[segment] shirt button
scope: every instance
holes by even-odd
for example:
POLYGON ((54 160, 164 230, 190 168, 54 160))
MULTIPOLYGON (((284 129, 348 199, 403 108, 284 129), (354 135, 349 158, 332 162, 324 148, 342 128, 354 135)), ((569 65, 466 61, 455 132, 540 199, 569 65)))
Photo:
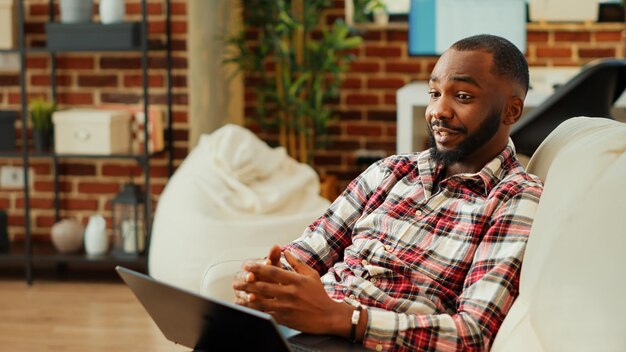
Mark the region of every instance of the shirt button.
POLYGON ((349 297, 350 299, 355 300, 356 300, 356 296, 353 294, 352 293, 349 297))
POLYGON ((376 351, 380 351, 379 352, 383 350, 383 346, 381 344, 377 344, 379 345, 376 345, 376 351))
POLYGON ((371 278, 370 281, 372 284, 376 284, 377 283, 377 279, 375 278, 371 278))
POLYGON ((368 264, 367 260, 362 260, 361 264, 364 266, 368 265, 368 264))
POLYGON ((390 250, 391 252, 391 246, 390 245, 386 245, 385 244, 384 249, 389 252, 390 250))
POLYGON ((421 210, 417 210, 415 213, 415 215, 419 217, 420 216, 422 216, 423 212, 421 210))

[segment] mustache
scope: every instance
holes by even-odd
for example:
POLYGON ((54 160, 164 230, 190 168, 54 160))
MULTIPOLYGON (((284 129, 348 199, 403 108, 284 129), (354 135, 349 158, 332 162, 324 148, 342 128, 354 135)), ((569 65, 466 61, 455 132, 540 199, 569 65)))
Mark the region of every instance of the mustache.
POLYGON ((432 123, 431 121, 430 128, 432 132, 434 126, 435 127, 439 127, 448 129, 457 132, 461 133, 465 133, 467 129, 460 127, 454 127, 442 120, 439 120, 435 119, 432 123))

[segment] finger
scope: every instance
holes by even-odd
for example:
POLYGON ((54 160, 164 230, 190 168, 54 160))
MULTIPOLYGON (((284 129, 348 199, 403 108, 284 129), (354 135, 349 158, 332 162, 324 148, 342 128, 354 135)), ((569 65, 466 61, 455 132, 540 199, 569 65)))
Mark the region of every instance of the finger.
POLYGON ((289 251, 285 251, 284 254, 287 261, 294 269, 298 273, 308 276, 319 277, 319 274, 311 267, 302 261, 289 251))
POLYGON ((281 250, 280 246, 274 245, 270 250, 268 257, 269 261, 270 261, 271 265, 278 266, 280 266, 281 250))
POLYGON ((254 281, 257 282, 280 283, 285 284, 296 282, 295 281, 302 275, 295 272, 289 271, 279 267, 268 265, 262 265, 255 264, 244 267, 246 270, 254 275, 254 281))

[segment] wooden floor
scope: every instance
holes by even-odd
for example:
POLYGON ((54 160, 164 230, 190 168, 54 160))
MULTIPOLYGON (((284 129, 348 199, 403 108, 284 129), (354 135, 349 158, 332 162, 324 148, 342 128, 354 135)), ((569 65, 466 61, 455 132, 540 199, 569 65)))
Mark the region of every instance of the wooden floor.
POLYGON ((125 285, 114 282, 84 282, 44 281, 38 280, 30 287, 22 280, 0 280, 0 351, 108 351, 189 351, 189 349, 170 343, 161 333, 140 304, 125 285))

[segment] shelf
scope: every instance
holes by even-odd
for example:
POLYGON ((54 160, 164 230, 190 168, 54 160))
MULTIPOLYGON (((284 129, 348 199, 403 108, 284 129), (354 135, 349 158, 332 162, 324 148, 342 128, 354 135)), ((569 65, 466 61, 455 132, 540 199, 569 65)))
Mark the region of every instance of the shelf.
MULTIPOLYGON (((53 152, 38 152, 28 151, 29 158, 51 158, 55 157, 61 159, 69 159, 73 158, 92 159, 129 159, 141 161, 146 159, 146 155, 140 154, 120 154, 104 155, 82 154, 53 154, 53 152)), ((23 156, 22 151, 6 151, 0 150, 0 157, 5 157, 20 158, 23 156)), ((152 158, 165 154, 165 149, 160 151, 151 153, 147 156, 148 158, 152 158)))
POLYGON ((143 38, 141 22, 127 22, 111 24, 91 23, 85 23, 67 24, 51 22, 46 24, 47 44, 47 49, 54 52, 67 51, 143 51, 141 38, 143 38))
POLYGON ((99 256, 90 256, 86 254, 63 254, 57 253, 55 254, 34 254, 32 258, 34 263, 65 263, 69 264, 74 263, 82 263, 105 264, 115 265, 120 264, 146 264, 146 256, 118 256, 110 254, 99 256))
POLYGON ((5 263, 23 263, 27 258, 25 254, 6 253, 2 253, 1 255, 0 253, 0 262, 5 263))

